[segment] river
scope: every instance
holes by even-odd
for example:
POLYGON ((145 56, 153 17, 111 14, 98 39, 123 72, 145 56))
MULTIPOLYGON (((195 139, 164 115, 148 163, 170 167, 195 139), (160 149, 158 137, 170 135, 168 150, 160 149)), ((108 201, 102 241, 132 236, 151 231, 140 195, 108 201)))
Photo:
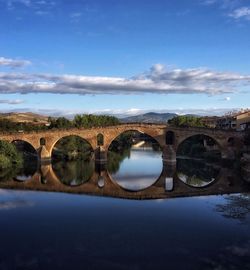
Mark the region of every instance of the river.
POLYGON ((133 148, 116 156, 112 152, 106 169, 96 168, 94 162, 59 162, 45 168, 29 168, 14 176, 9 174, 0 177, 0 269, 141 269, 250 269, 250 202, 249 187, 240 181, 237 171, 227 168, 228 173, 226 181, 223 177, 225 170, 220 164, 206 162, 196 159, 179 158, 172 171, 162 163, 161 152, 148 147, 133 148), (217 193, 214 187, 223 188, 221 181, 235 194, 223 194, 228 191, 218 190, 222 195, 211 195, 217 193), (42 172, 49 168, 58 182, 52 183, 52 179, 44 177, 42 172), (30 180, 31 175, 36 171, 39 177, 30 180), (149 200, 148 196, 154 193, 156 198, 149 200), (209 191, 201 196, 204 189, 209 191), (81 194, 72 194, 64 192, 83 193, 81 194), (191 194, 186 194, 185 187, 191 194), (170 197, 179 189, 175 196, 170 197))

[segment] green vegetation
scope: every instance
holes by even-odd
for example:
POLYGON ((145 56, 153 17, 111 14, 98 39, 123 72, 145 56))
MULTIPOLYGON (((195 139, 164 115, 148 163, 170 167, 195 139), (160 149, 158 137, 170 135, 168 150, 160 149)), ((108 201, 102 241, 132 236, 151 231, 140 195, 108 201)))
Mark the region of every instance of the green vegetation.
POLYGON ((83 139, 79 137, 75 136, 69 136, 63 138, 57 142, 53 151, 52 156, 54 160, 83 160, 89 160, 93 151, 91 145, 83 139))
POLYGON ((10 120, 2 118, 0 118, 0 131, 3 132, 13 132, 28 131, 26 132, 32 131, 34 131, 45 130, 49 128, 44 125, 40 125, 36 124, 37 125, 30 123, 24 123, 14 122, 10 120))
POLYGON ((92 114, 87 115, 76 115, 72 121, 64 117, 53 118, 51 117, 48 118, 48 125, 43 124, 39 124, 36 118, 33 119, 33 123, 15 122, 4 118, 0 118, 0 132, 24 132, 37 131, 53 129, 58 129, 81 128, 86 128, 117 125, 121 122, 114 116, 100 115, 90 115, 92 114))
POLYGON ((205 159, 211 161, 218 161, 220 158, 220 153, 219 149, 213 148, 216 145, 216 143, 213 139, 203 135, 197 135, 189 138, 183 141, 180 145, 177 151, 177 156, 185 156, 195 158, 205 159), (206 142, 206 148, 204 144, 204 143, 204 139, 206 142), (213 149, 207 149, 207 147, 213 147, 211 148, 213 149))
POLYGON ((113 151, 109 151, 108 154, 108 159, 107 168, 110 173, 115 173, 119 171, 120 165, 122 161, 126 158, 130 156, 130 149, 128 148, 126 149, 120 150, 119 153, 113 151))
POLYGON ((124 149, 128 149, 132 146, 133 142, 134 133, 133 131, 129 131, 121 134, 113 141, 109 147, 109 151, 116 152, 116 153, 123 152, 124 149))
POLYGON ((14 166, 15 167, 19 167, 22 165, 23 161, 21 156, 14 145, 5 141, 0 141, 0 170, 8 169, 14 166))
POLYGON ((203 123, 202 118, 194 116, 176 116, 168 121, 169 124, 174 126, 181 127, 205 127, 207 126, 203 123))
POLYGON ((49 117, 48 120, 50 124, 49 128, 65 129, 72 128, 87 128, 96 127, 107 126, 118 125, 119 121, 116 117, 112 116, 102 115, 90 115, 92 114, 86 115, 78 115, 80 114, 76 115, 72 121, 64 117, 54 118, 49 117))
POLYGON ((54 164, 53 163, 53 168, 56 174, 62 183, 66 185, 73 186, 79 185, 84 183, 88 181, 91 177, 94 172, 94 165, 93 161, 85 161, 83 162, 79 160, 75 161, 66 161, 68 162, 62 161, 58 162, 54 164))

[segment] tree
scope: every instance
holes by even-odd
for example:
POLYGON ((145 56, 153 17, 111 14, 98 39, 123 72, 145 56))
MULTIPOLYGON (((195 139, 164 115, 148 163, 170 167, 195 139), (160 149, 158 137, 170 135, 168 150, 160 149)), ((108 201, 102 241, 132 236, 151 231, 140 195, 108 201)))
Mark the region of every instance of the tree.
POLYGON ((174 126, 183 127, 206 127, 206 125, 202 122, 202 118, 194 116, 176 116, 168 121, 169 124, 174 126))
POLYGON ((14 145, 5 141, 0 141, 0 167, 1 171, 3 169, 9 168, 12 166, 21 166, 23 161, 21 156, 14 145))

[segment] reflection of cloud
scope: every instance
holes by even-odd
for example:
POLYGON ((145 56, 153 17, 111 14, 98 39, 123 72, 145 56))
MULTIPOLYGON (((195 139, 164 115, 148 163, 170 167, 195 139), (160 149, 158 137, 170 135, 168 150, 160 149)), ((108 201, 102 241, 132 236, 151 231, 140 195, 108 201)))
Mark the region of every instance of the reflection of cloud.
POLYGON ((119 175, 113 175, 112 178, 122 187, 126 189, 133 190, 135 191, 138 190, 150 187, 152 185, 153 185, 159 176, 159 175, 152 174, 150 175, 121 175, 117 174, 119 175))
POLYGON ((226 249, 232 253, 234 255, 242 257, 247 256, 249 256, 250 258, 250 242, 248 242, 240 246, 235 245, 227 247, 226 249))
POLYGON ((0 210, 5 210, 14 209, 20 207, 22 207, 33 206, 34 204, 30 202, 22 200, 15 200, 11 201, 6 201, 0 202, 0 210))
POLYGON ((201 268, 206 269, 219 269, 223 270, 232 269, 250 269, 246 266, 249 265, 250 249, 250 241, 249 241, 238 244, 234 244, 230 246, 228 246, 219 251, 217 251, 215 256, 201 259, 206 264, 201 268))

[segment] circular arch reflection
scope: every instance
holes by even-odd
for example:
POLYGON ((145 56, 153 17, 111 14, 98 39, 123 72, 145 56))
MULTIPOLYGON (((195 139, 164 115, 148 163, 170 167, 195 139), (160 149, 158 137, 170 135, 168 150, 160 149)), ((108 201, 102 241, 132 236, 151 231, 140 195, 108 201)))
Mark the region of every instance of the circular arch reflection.
POLYGON ((16 140, 12 141, 12 143, 16 148, 22 159, 22 164, 16 172, 15 176, 13 178, 14 180, 23 182, 31 179, 36 172, 38 167, 38 155, 36 149, 28 142, 21 140, 16 140))
POLYGON ((92 146, 84 138, 74 135, 64 137, 57 141, 53 148, 52 153, 52 167, 55 174, 62 183, 69 186, 78 186, 90 180, 94 172, 94 152, 92 146))
POLYGON ((145 189, 154 184, 158 179, 161 174, 163 166, 162 161, 162 152, 159 143, 147 134, 135 130, 131 130, 121 133, 110 145, 108 151, 108 161, 107 168, 112 180, 116 182, 121 187, 126 190, 133 191, 137 191, 145 189))
POLYGON ((219 175, 220 171, 221 152, 219 144, 212 138, 208 136, 204 135, 194 135, 184 140, 179 146, 177 150, 177 175, 180 180, 186 184, 192 187, 205 187, 216 181, 219 175))

